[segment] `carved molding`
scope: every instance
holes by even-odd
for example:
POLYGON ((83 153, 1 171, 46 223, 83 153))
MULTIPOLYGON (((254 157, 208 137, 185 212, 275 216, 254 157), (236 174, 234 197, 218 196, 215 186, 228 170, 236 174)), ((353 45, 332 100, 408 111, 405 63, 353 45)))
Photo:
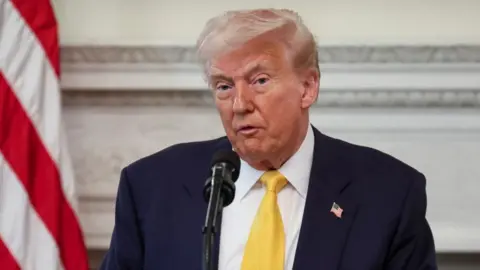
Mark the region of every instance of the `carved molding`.
MULTIPOLYGON (((321 63, 480 63, 480 46, 319 46, 319 58, 321 63)), ((61 48, 61 54, 62 62, 70 64, 75 63, 89 64, 108 63, 153 63, 157 64, 188 63, 195 63, 196 59, 194 47, 175 46, 158 46, 160 47, 146 46, 67 46, 61 48)))
MULTIPOLYGON (((321 73, 319 106, 332 107, 354 107, 358 108, 379 107, 409 108, 414 107, 443 107, 453 108, 478 107, 480 103, 480 46, 420 47, 397 46, 387 47, 352 47, 320 47, 321 73)), ((82 102, 86 100, 97 102, 91 97, 107 96, 102 102, 163 104, 172 103, 183 105, 207 105, 212 103, 200 66, 195 61, 195 53, 193 47, 123 47, 115 46, 97 47, 62 47, 62 86, 67 94, 67 102, 72 103, 72 96, 82 102), (115 92, 113 99, 103 92, 115 92), (71 95, 67 92, 91 92, 88 94, 76 93, 71 95)))
MULTIPOLYGON (((385 90, 381 91, 357 90, 343 91, 321 90, 315 107, 330 108, 422 108, 426 109, 431 108, 476 108, 480 107, 480 89, 458 91, 453 90, 431 90, 427 91, 417 90, 385 90)), ((131 91, 111 91, 100 90, 96 91, 67 91, 63 93, 63 103, 68 106, 167 106, 214 107, 213 95, 208 91, 131 91)))

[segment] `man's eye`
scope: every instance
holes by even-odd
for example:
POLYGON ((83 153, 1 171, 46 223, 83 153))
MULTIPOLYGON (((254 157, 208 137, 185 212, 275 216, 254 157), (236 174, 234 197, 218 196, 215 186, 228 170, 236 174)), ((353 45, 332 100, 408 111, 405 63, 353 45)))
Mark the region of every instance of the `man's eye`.
POLYGON ((219 84, 216 88, 217 90, 224 91, 229 90, 231 87, 229 85, 223 84, 219 84))
POLYGON ((258 79, 254 82, 257 84, 261 84, 262 85, 268 82, 269 79, 265 77, 262 77, 258 79))

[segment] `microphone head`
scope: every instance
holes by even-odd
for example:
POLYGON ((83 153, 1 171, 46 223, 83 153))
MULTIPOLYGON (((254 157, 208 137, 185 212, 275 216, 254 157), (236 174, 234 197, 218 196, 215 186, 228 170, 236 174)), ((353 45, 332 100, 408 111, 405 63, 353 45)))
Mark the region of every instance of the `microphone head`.
MULTIPOLYGON (((240 159, 237 153, 232 150, 223 150, 215 153, 211 161, 211 166, 212 168, 218 164, 223 163, 228 164, 229 170, 231 169, 231 179, 225 179, 222 186, 221 191, 223 195, 223 203, 225 207, 232 203, 235 195, 235 186, 234 182, 238 179, 240 170, 240 159)), ((212 185, 212 177, 209 177, 205 183, 203 191, 204 198, 207 203, 209 202, 211 193, 212 185)))
POLYGON ((234 181, 234 182, 238 179, 240 170, 240 159, 237 153, 232 150, 222 150, 217 152, 216 152, 213 157, 211 162, 211 166, 215 166, 215 164, 222 163, 226 163, 233 167, 232 177, 232 181, 234 181))

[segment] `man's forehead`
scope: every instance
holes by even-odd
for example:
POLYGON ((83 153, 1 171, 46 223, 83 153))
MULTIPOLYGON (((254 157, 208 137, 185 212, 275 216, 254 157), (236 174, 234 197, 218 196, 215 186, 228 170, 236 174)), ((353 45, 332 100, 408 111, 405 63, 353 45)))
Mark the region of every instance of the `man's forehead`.
POLYGON ((266 56, 260 56, 256 58, 247 58, 242 61, 234 61, 235 59, 230 60, 232 61, 213 62, 210 70, 212 74, 218 73, 222 73, 236 71, 240 72, 241 71, 248 71, 254 69, 262 68, 266 68, 271 65, 271 60, 266 56))
POLYGON ((210 66, 210 74, 212 75, 229 73, 233 72, 237 73, 248 72, 254 69, 271 69, 276 67, 282 63, 282 58, 286 54, 283 54, 278 50, 266 48, 254 48, 249 51, 245 50, 243 54, 237 51, 229 53, 217 58, 213 59, 210 66))

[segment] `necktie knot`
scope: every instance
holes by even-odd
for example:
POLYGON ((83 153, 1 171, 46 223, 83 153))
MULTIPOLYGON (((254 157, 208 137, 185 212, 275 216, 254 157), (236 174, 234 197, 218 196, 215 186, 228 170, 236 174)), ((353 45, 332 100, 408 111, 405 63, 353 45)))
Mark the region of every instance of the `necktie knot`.
POLYGON ((274 192, 277 193, 284 188, 287 183, 287 181, 286 177, 276 170, 271 170, 266 172, 261 176, 260 181, 266 186, 268 191, 274 192))

